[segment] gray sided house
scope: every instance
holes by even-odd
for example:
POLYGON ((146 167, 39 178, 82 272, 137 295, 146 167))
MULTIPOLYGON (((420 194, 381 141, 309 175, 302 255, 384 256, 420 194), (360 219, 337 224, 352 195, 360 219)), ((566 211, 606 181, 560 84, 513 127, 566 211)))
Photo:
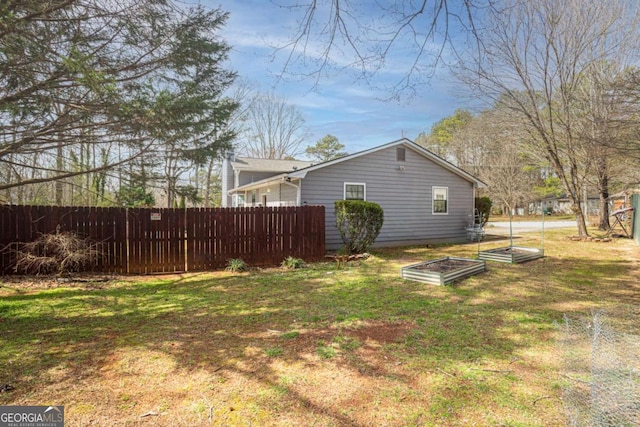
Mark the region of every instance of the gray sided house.
POLYGON ((375 244, 379 247, 462 241, 467 237, 465 229, 473 219, 475 189, 486 186, 481 181, 411 141, 405 138, 334 160, 317 164, 295 161, 251 159, 231 156, 224 160, 222 173, 223 189, 223 206, 283 206, 324 205, 326 216, 326 249, 338 249, 343 245, 335 224, 334 202, 338 200, 357 199, 378 203, 384 209, 384 224, 375 244))

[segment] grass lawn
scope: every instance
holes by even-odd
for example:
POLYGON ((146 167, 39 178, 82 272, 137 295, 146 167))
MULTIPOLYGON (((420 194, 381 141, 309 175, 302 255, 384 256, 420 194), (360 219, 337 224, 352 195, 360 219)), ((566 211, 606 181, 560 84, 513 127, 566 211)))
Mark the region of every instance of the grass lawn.
MULTIPOLYGON (((606 308, 618 328, 631 332, 640 308, 640 249, 629 239, 609 243, 571 242, 564 238, 575 230, 557 230, 546 232, 545 258, 518 265, 488 263, 488 272, 442 288, 399 279, 400 266, 447 255, 475 257, 476 244, 379 250, 371 258, 336 269, 335 263, 318 263, 299 270, 264 269, 241 273, 220 272, 174 276, 130 277, 117 282, 64 284, 51 288, 8 281, 0 282, 0 384, 11 384, 16 390, 0 394, 0 405, 64 405, 67 426, 209 426, 559 426, 565 424, 560 392, 560 358, 556 348, 557 331, 554 325, 566 314, 589 314, 592 308, 606 308)), ((486 247, 507 244, 503 242, 486 243, 486 247)), ((526 237, 516 244, 527 245, 526 237)))

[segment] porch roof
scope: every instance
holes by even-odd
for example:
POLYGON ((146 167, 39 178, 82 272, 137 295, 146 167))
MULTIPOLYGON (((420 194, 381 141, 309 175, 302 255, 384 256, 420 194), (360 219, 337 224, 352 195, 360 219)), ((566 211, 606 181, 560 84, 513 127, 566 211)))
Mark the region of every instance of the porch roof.
POLYGON ((308 167, 314 163, 309 161, 265 159, 242 157, 236 157, 235 161, 231 161, 231 164, 234 169, 238 171, 263 172, 289 172, 308 167))
POLYGON ((284 181, 288 178, 288 173, 283 173, 268 178, 257 181, 229 190, 227 194, 234 194, 242 192, 255 190, 261 188, 269 186, 269 185, 282 183, 284 181))

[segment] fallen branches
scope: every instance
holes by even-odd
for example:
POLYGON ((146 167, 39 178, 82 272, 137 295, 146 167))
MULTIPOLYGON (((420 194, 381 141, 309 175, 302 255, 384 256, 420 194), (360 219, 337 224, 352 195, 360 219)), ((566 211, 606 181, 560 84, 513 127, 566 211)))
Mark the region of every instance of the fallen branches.
POLYGON ((19 273, 40 275, 45 274, 64 274, 79 271, 85 266, 98 261, 101 255, 98 245, 90 242, 88 238, 81 238, 72 232, 58 232, 42 235, 35 241, 22 244, 16 255, 15 271, 19 273))

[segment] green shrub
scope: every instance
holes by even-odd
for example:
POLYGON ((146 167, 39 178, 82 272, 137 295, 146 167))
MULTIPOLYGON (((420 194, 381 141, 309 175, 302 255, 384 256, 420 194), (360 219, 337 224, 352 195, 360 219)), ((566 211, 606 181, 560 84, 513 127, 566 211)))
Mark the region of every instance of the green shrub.
POLYGON ((296 269, 301 268, 304 266, 304 262, 302 259, 289 256, 282 261, 281 266, 282 268, 287 269, 296 269))
POLYGON ((341 200, 335 202, 336 224, 344 244, 344 249, 346 253, 364 253, 372 245, 379 234, 384 221, 383 209, 376 203, 357 200, 341 200))
POLYGON ((485 226, 489 220, 490 214, 491 212, 492 202, 490 198, 485 196, 486 197, 475 197, 475 206, 481 215, 482 219, 482 226, 485 226))
POLYGON ((242 272, 247 270, 248 268, 247 264, 241 259, 229 259, 226 266, 225 270, 227 271, 234 272, 242 272))

